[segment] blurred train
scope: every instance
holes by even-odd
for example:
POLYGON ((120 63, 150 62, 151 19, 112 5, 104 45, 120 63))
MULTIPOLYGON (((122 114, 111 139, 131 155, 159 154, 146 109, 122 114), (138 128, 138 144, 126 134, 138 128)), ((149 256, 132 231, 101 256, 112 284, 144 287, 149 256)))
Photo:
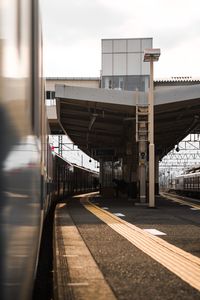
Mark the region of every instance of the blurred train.
POLYGON ((176 193, 193 197, 199 198, 200 196, 200 167, 194 167, 189 170, 184 174, 176 177, 175 180, 174 187, 173 189, 176 193))
POLYGON ((42 77, 42 43, 37 0, 0 0, 0 124, 0 296, 1 300, 22 299, 31 299, 38 261, 42 230, 44 221, 53 202, 69 194, 94 190, 94 180, 98 175, 94 172, 72 165, 57 155, 52 153, 48 138, 49 132, 48 122, 45 111, 44 84, 42 77))

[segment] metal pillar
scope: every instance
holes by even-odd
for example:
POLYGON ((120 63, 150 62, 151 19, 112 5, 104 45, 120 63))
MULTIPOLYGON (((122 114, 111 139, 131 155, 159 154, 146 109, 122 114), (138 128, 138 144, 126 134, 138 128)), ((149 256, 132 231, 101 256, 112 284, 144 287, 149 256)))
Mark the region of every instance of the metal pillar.
POLYGON ((100 173, 99 172, 100 175, 100 179, 99 177, 101 189, 102 188, 104 187, 104 163, 102 159, 101 158, 99 162, 100 170, 99 169, 100 173))
POLYGON ((149 207, 155 207, 155 154, 154 135, 154 104, 153 85, 153 62, 154 60, 152 56, 150 59, 150 79, 149 98, 148 96, 149 104, 149 153, 149 207))
POLYGON ((145 49, 144 52, 144 62, 150 62, 150 84, 148 101, 149 111, 148 119, 149 121, 149 207, 155 207, 155 156, 154 135, 154 101, 153 80, 153 63, 154 61, 158 61, 160 56, 160 49, 156 48, 158 49, 145 49))
POLYGON ((146 201, 146 141, 142 141, 140 142, 139 143, 139 156, 140 154, 139 161, 139 172, 140 190, 140 203, 145 203, 146 201))
POLYGON ((155 157, 155 194, 158 195, 159 195, 159 157, 157 154, 155 157))
POLYGON ((145 203, 146 201, 146 159, 148 135, 148 106, 146 105, 140 105, 138 100, 137 99, 136 108, 136 142, 138 142, 139 158, 138 172, 139 178, 139 186, 140 192, 139 190, 140 199, 140 203, 145 203))

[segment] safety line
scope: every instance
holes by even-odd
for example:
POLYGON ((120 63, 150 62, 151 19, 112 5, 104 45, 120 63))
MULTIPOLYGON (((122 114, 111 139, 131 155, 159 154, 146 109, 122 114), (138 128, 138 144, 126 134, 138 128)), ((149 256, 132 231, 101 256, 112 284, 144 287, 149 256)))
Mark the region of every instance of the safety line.
POLYGON ((180 199, 175 196, 173 196, 167 193, 160 193, 161 196, 170 200, 177 203, 186 205, 190 207, 192 207, 198 210, 200 210, 200 205, 196 204, 194 204, 185 200, 180 199))
POLYGON ((134 225, 123 220, 112 214, 107 211, 103 210, 87 200, 87 198, 83 198, 81 202, 85 207, 88 210, 100 219, 114 230, 125 238, 138 248, 178 276, 193 287, 200 291, 200 258, 197 257, 175 246, 156 236, 154 236, 134 225))
POLYGON ((117 300, 112 290, 105 279, 102 273, 99 269, 87 246, 86 245, 72 219, 67 210, 66 204, 58 204, 56 207, 54 229, 54 276, 55 298, 60 300, 73 299, 96 299, 97 292, 98 290, 98 299, 102 299, 117 300), (86 269, 88 265, 89 269, 86 269))

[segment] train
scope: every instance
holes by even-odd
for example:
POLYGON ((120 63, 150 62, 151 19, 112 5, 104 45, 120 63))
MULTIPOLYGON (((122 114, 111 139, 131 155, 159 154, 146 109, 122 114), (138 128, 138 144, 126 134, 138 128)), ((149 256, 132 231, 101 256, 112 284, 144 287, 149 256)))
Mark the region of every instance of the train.
POLYGON ((0 11, 0 135, 0 296, 1 300, 23 299, 32 299, 33 288, 36 276, 43 228, 51 207, 57 202, 72 194, 95 190, 98 177, 97 173, 72 164, 53 152, 49 143, 50 133, 45 105, 45 86, 42 71, 42 33, 39 14, 39 0, 1 0, 0 11))
POLYGON ((172 190, 179 194, 188 196, 198 198, 200 197, 200 166, 196 167, 194 167, 189 169, 185 174, 180 175, 176 177, 174 182, 174 186, 172 190))

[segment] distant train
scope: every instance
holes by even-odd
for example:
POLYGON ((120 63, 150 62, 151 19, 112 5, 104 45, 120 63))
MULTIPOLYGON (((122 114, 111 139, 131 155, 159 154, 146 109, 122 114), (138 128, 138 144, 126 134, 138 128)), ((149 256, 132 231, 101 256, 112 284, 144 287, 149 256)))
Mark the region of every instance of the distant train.
POLYGON ((185 195, 192 196, 198 198, 200 197, 200 167, 196 167, 189 170, 187 173, 176 177, 175 180, 174 189, 177 193, 185 195))
POLYGON ((44 85, 42 78, 42 43, 37 0, 28 0, 24 1, 14 0, 1 0, 0 11, 0 131, 0 296, 1 300, 24 299, 31 299, 37 268, 43 225, 52 204, 59 199, 71 194, 95 190, 98 174, 71 164, 52 152, 49 143, 49 128, 45 110, 44 85))
MULTIPOLYGON (((56 199, 64 200, 66 196, 84 193, 85 192, 91 192, 95 190, 99 187, 99 174, 96 172, 77 165, 69 162, 64 159, 58 155, 54 153, 53 162, 53 187, 48 190, 56 191, 56 199)), ((48 196, 49 191, 45 192, 48 196)))

